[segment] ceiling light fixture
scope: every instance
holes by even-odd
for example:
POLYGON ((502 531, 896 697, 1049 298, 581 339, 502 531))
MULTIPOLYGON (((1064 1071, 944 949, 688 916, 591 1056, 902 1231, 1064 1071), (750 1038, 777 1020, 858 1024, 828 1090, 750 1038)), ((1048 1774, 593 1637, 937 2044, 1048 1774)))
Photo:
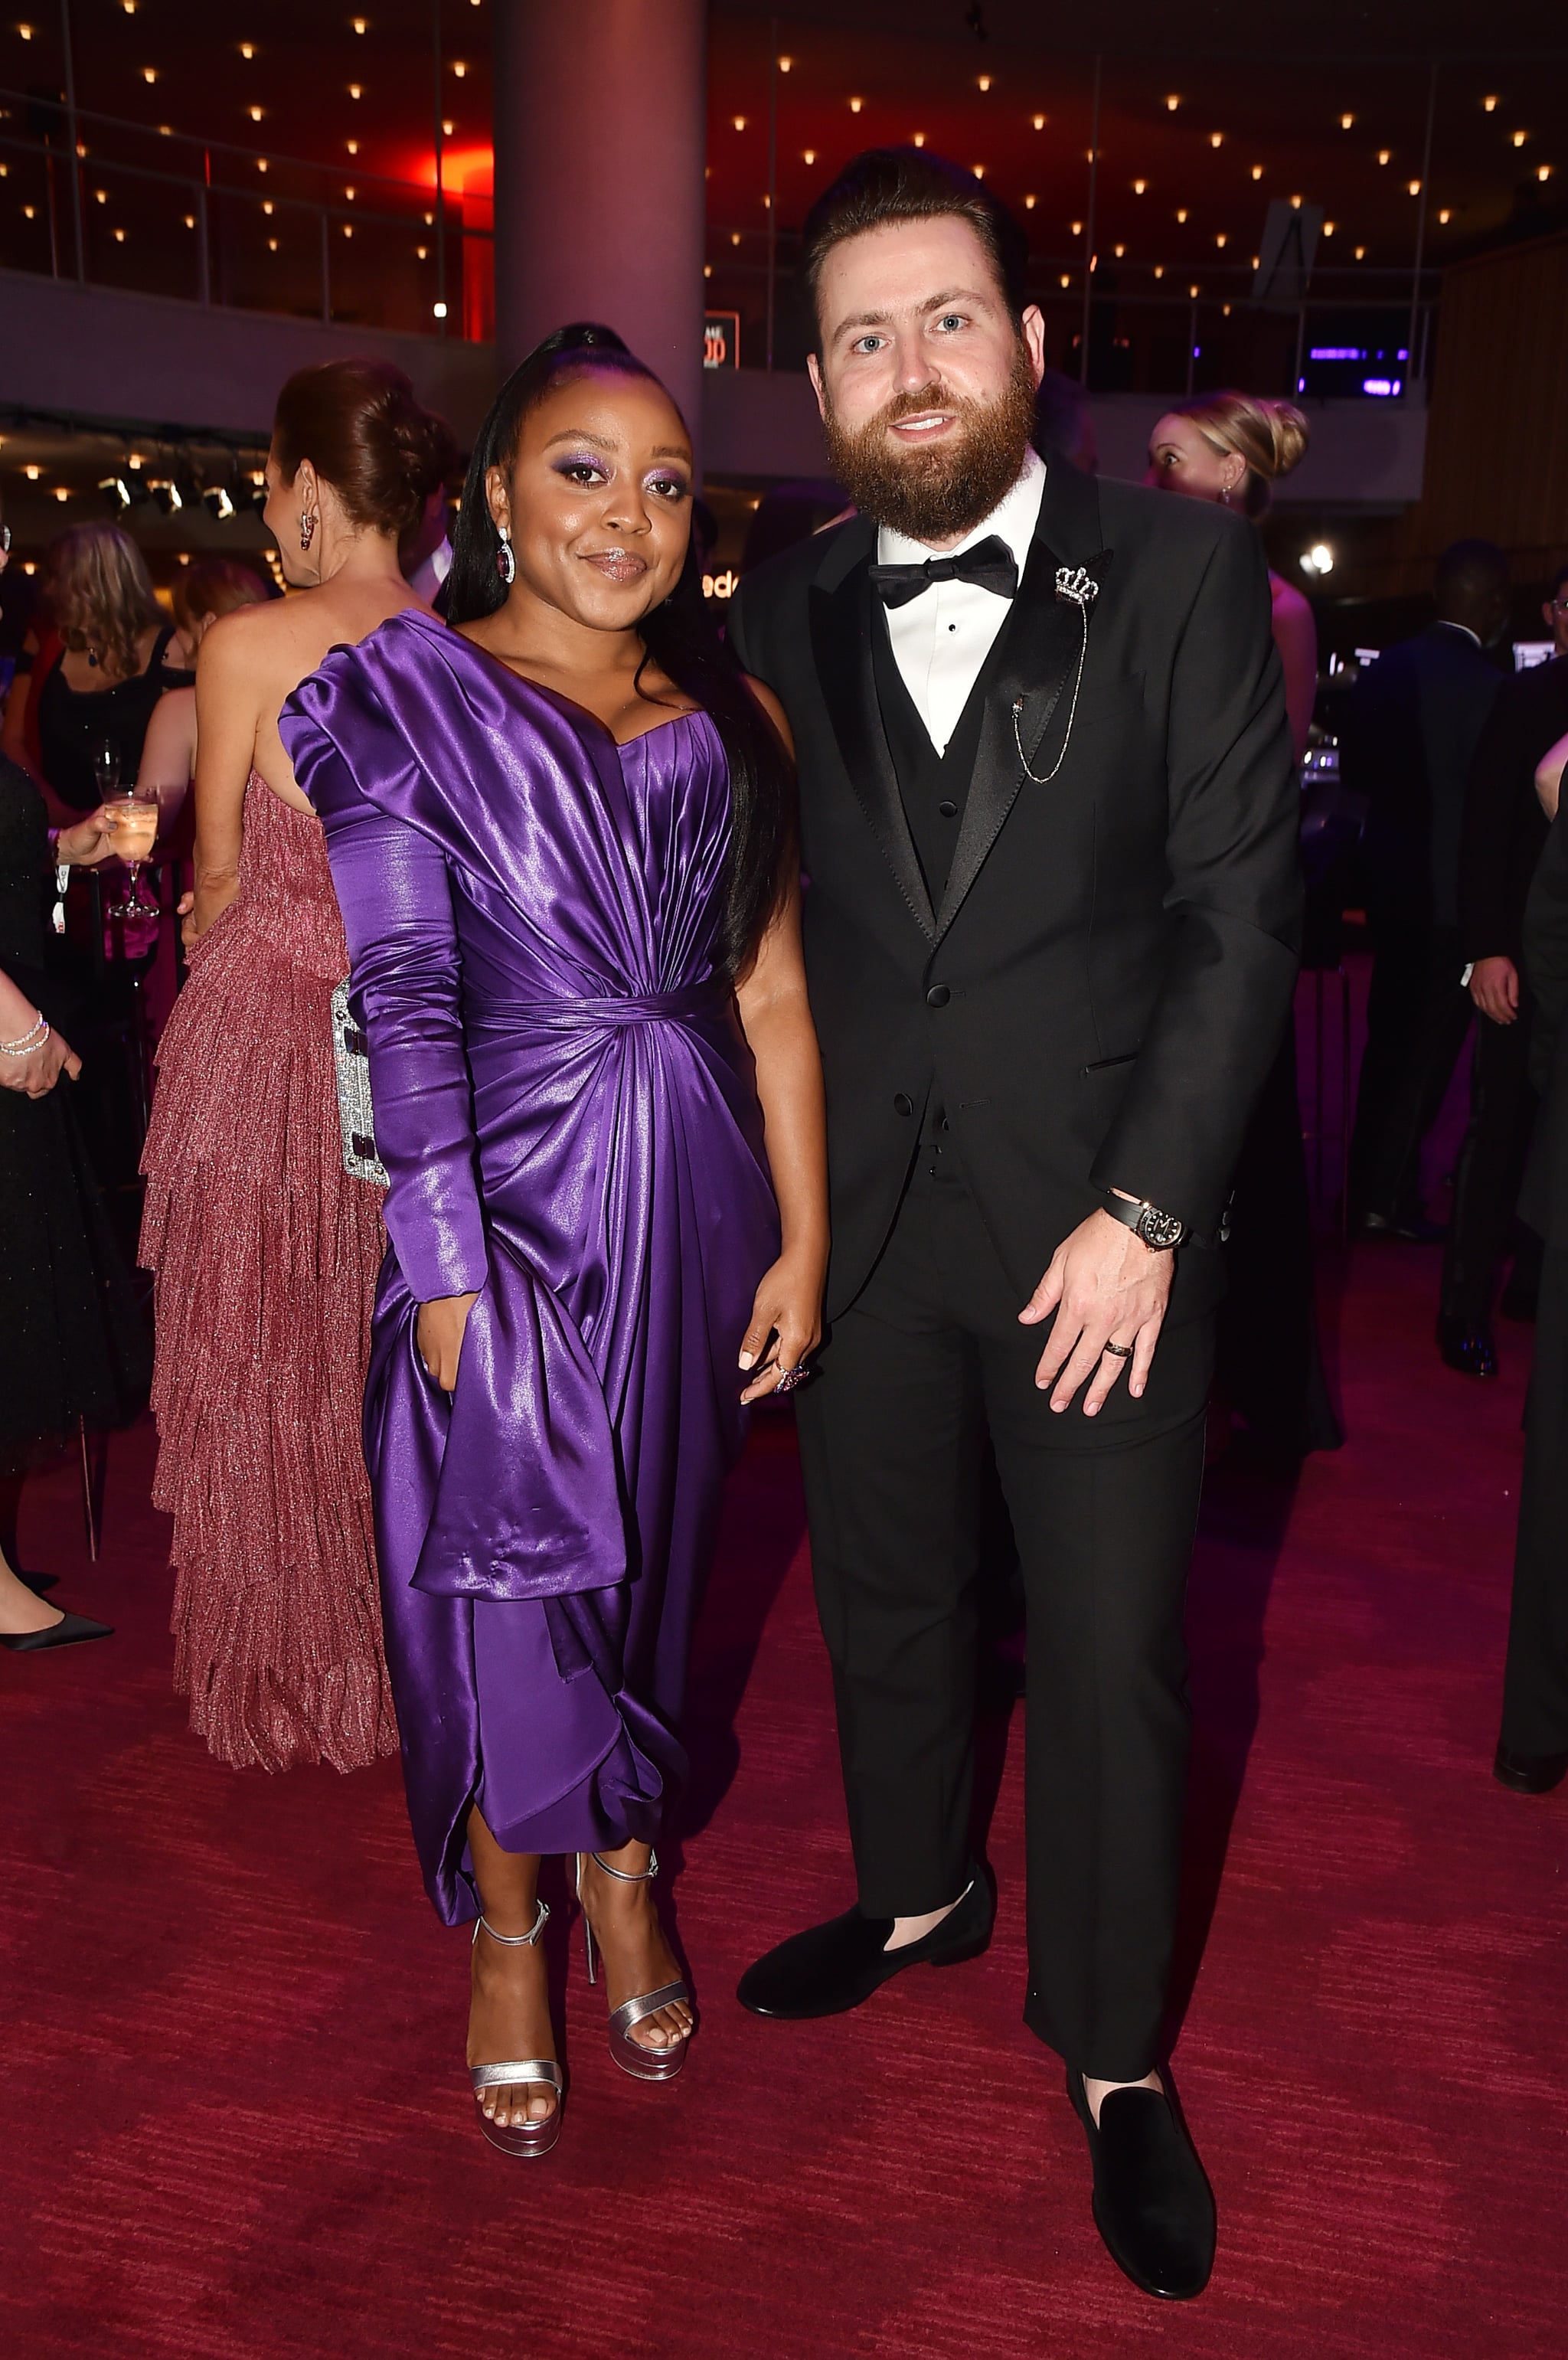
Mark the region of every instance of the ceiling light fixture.
POLYGON ((733 118, 733 125, 735 131, 743 132, 746 126, 746 118, 743 115, 737 115, 733 118))
POLYGON ((1114 247, 1114 254, 1116 258, 1124 258, 1126 252, 1125 244, 1118 243, 1114 247))
POLYGON ((264 108, 259 104, 252 104, 247 109, 247 113, 251 120, 256 123, 261 122, 264 115, 264 108))
POLYGON ((437 300, 432 305, 432 316, 438 320, 445 320, 448 315, 448 308, 445 300, 437 300))
POLYGON ((273 200, 262 201, 261 209, 265 216, 269 216, 273 213, 275 209, 273 200))
POLYGON ((1068 289, 1071 283, 1071 275, 1063 271, 1061 275, 1060 284, 1063 290, 1068 289))
POLYGON ((356 102, 362 97, 363 92, 362 84, 357 83, 350 83, 347 87, 348 95, 356 102))
POLYGON ((1264 174, 1264 166, 1259 163, 1254 165, 1251 169, 1251 177, 1254 181, 1260 180, 1264 174))
POLYGON ((1035 210, 1037 203, 1037 198, 1035 194, 1030 193, 1025 195, 1024 203, 1026 210, 1035 210))
POLYGON ((62 503, 68 501, 71 496, 69 487, 59 486, 54 489, 54 496, 57 501, 62 503))
POLYGON ((1443 208, 1439 211, 1438 219, 1441 224, 1446 225, 1452 220, 1452 210, 1448 208, 1443 208))
POLYGON ((364 36, 367 29, 367 20, 362 16, 356 16, 351 20, 354 32, 357 35, 364 36))
POLYGON ((793 60, 791 56, 779 56, 777 61, 779 71, 787 73, 791 71, 793 60))
POLYGON ((232 519, 236 512, 235 504, 226 486, 207 487, 201 495, 201 502, 215 521, 223 522, 232 519))
POLYGON ((1367 250, 1365 246, 1359 246, 1355 248, 1355 259, 1359 261, 1365 258, 1367 250))
POLYGON ((991 87, 991 77, 987 74, 983 74, 977 77, 976 86, 982 93, 988 93, 991 87))
POLYGON ((112 516, 117 516, 128 509, 131 504, 131 489, 124 478, 116 475, 112 475, 99 480, 97 487, 105 497, 105 503, 112 516))
POLYGON ((1216 248, 1223 249, 1227 242, 1227 233, 1217 233, 1214 241, 1216 248))
POLYGON ((1168 111, 1174 113, 1178 108, 1181 102, 1178 94, 1167 94, 1165 102, 1168 111))
POLYGON ((428 258, 429 249, 424 246, 418 246, 415 250, 417 258, 422 261, 428 258))
POLYGON ((1292 209, 1301 210, 1302 203, 1302 197, 1299 194, 1293 194, 1290 200, 1292 209))
POLYGON ((42 472, 40 465, 30 464, 24 465, 22 472, 28 482, 35 482, 38 480, 42 472))
POLYGON ((1524 130, 1516 130, 1511 136, 1511 144, 1516 149, 1522 147, 1525 143, 1529 135, 1524 130))
POLYGON ((466 61, 454 60, 452 63, 451 69, 455 78, 462 79, 465 78, 467 70, 466 61))
POLYGON ((156 82, 158 76, 158 70, 150 66, 146 66, 141 70, 142 77, 145 82, 150 85, 156 82))
POLYGON ((253 60, 256 55, 256 49, 253 43, 246 41, 239 44, 239 51, 243 59, 248 61, 253 60))
POLYGON ((1188 218, 1188 208, 1183 206, 1175 210, 1175 219, 1180 224, 1185 224, 1188 218))
POLYGON ((455 123, 452 120, 443 120, 441 126, 443 137, 452 138, 455 130, 455 123))
POLYGON ((1037 114, 1032 118, 1033 127, 1036 131, 1040 131, 1046 127, 1048 117, 1043 114, 1037 114))
POLYGON ((356 156, 359 151, 359 144, 357 140, 350 139, 345 142, 346 152, 352 157, 356 156))
POLYGON ((1537 177, 1539 181, 1544 182, 1552 177, 1553 167, 1549 164, 1542 164, 1537 168, 1537 177))
POLYGON ((982 164, 975 164, 971 168, 974 175, 977 180, 985 180, 985 167, 982 164))
POLYGON ((1412 180, 1408 184, 1408 193, 1412 197, 1420 196, 1422 183, 1418 180, 1412 180))
POLYGON ((1083 233, 1083 223, 1080 220, 1071 223, 1071 234, 1075 237, 1081 236, 1083 233))
POLYGON ((256 158, 256 169, 264 173, 268 169, 268 163, 267 158, 256 158))
POLYGON ((857 115, 862 111, 863 102, 862 98, 858 96, 851 96, 848 101, 849 110, 854 114, 857 115))
POLYGON ((1210 142, 1211 148, 1217 150, 1223 145, 1224 134, 1215 130, 1210 136, 1210 142))
POLYGON ((1482 103, 1484 111, 1490 113, 1495 112, 1498 104, 1497 94, 1489 94, 1483 97, 1482 103))
POLYGON ((1147 191, 1147 180, 1138 178, 1132 182, 1132 187, 1134 193, 1141 196, 1147 191))
POLYGON ((912 135, 912 145, 918 148, 924 148, 926 135, 922 132, 918 132, 912 135))
POLYGON ((1153 275, 1156 279, 1163 279, 1164 272, 1164 266, 1153 266, 1153 275))
POLYGON ((1340 127, 1344 130, 1348 130, 1353 127, 1356 118, 1353 113, 1346 112, 1342 114, 1340 117, 1340 127))
POLYGON ((802 151, 803 161, 809 166, 815 165, 817 150, 809 148, 802 151))
POLYGON ((1325 220, 1323 225, 1323 235, 1331 236, 1335 234, 1336 225, 1334 222, 1325 220))
POLYGON ((1386 148, 1377 151, 1377 162, 1380 167, 1385 167, 1389 163, 1391 157, 1391 151, 1386 148))

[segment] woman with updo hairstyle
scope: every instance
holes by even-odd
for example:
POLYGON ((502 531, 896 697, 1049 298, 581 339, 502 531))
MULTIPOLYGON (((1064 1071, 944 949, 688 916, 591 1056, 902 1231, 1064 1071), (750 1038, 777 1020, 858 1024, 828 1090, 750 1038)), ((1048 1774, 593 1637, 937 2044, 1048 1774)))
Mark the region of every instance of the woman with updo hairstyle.
MULTIPOLYGON (((1158 488, 1232 507, 1254 523, 1260 523, 1270 507, 1274 484, 1297 465, 1307 451, 1311 432, 1302 411, 1288 401, 1225 390, 1186 401, 1160 418, 1151 436, 1146 481, 1158 488)), ((1316 695, 1318 639, 1312 607, 1303 594, 1270 570, 1273 633, 1284 671, 1287 709, 1298 766, 1304 758, 1316 695)))
POLYGON ((332 1001, 349 963, 321 832, 278 732, 283 702, 333 646, 353 645, 417 601, 398 572, 397 541, 451 458, 448 429, 417 402, 406 376, 384 363, 344 360, 299 372, 282 389, 266 474, 266 517, 294 596, 234 605, 202 628, 196 681, 194 892, 180 903, 191 971, 163 1035, 147 1143, 141 1260, 154 1272, 159 1448, 154 1498, 174 1519, 176 1687, 189 1697, 192 1726, 224 1763, 276 1769, 320 1760, 346 1772, 395 1749, 360 1424, 372 1292, 385 1241, 374 1166, 349 1145, 340 1119, 332 1001))
POLYGON ((611 2057, 643 2082, 665 2082, 684 2066, 697 2016, 654 1898, 686 1764, 680 1726, 689 1645, 746 1403, 797 1385, 818 1339, 827 1240, 823 1094, 800 950, 792 770, 777 703, 742 672, 706 614, 689 539, 695 486, 690 433, 668 391, 610 330, 589 323, 552 333, 506 382, 477 437, 454 538, 446 630, 421 611, 399 614, 356 647, 337 647, 288 704, 282 737, 323 825, 352 955, 352 1007, 365 1033, 390 1245, 376 1306, 365 1426, 409 1814, 430 1896, 444 1923, 472 1923, 468 2074, 484 2136, 511 2156, 542 2157, 560 2136, 563 2083, 550 2015, 540 1855, 566 1854, 591 1980, 602 1959, 611 2057))
MULTIPOLYGON (((1318 1328, 1311 1208, 1299 1104, 1294 1022, 1290 1022, 1245 1137, 1235 1176, 1225 1251, 1227 1285, 1217 1318, 1215 1382, 1210 1414, 1211 1451, 1229 1442, 1233 1411, 1263 1444, 1291 1458, 1340 1446, 1345 1437, 1326 1384, 1318 1328)), ((1300 463, 1310 433, 1303 413, 1289 402, 1225 390, 1183 402, 1159 419, 1150 439, 1146 483, 1159 489, 1218 503, 1256 525, 1268 512, 1275 482, 1300 463)), ((1314 617, 1306 597, 1270 570, 1273 636, 1283 667, 1287 713, 1298 765, 1306 752, 1316 693, 1317 647, 1314 617)))

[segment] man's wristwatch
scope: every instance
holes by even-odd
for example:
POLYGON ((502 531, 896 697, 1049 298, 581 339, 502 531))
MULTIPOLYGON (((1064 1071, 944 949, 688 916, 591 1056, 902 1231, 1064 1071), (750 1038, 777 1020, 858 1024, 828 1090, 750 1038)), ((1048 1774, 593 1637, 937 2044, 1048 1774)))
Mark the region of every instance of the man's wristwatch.
POLYGON ((1111 1216, 1129 1228, 1152 1251, 1169 1251, 1181 1244, 1186 1234, 1186 1226, 1178 1217, 1163 1212, 1146 1200, 1130 1201, 1107 1191, 1103 1207, 1111 1216))

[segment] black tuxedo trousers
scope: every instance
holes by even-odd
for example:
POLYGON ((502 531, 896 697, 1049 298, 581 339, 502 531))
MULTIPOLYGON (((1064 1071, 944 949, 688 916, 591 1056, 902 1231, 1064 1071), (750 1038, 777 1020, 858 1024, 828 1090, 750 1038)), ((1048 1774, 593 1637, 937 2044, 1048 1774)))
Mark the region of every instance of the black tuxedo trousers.
POLYGON ((1157 2062, 1177 1896, 1188 1738, 1182 1603, 1202 1477, 1212 1321, 1200 1314, 1164 1329, 1141 1402, 1120 1381, 1096 1418, 1053 1410, 1034 1378, 1048 1330, 1018 1325, 1020 1303, 950 1149, 922 1153, 881 1260, 855 1305, 835 1319, 797 1408, 819 1612, 832 1665, 860 1906, 871 1916, 921 1915, 956 1898, 970 1876, 981 1479, 987 1426, 1021 1560, 1028 1620, 1027 1758, 1029 1983, 1025 2018, 1039 2036, 1094 2077, 1135 2081, 1157 2062))

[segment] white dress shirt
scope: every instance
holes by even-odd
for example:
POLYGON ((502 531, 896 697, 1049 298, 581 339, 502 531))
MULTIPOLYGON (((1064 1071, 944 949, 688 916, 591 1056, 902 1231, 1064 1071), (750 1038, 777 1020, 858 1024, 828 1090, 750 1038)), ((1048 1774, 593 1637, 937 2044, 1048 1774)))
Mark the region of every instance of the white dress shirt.
MULTIPOLYGON (((1011 601, 974 583, 942 581, 886 613, 891 650, 905 686, 938 754, 944 752, 982 668, 1008 614, 1011 601)), ((936 553, 957 555, 996 535, 1011 551, 1021 580, 1039 519, 1046 472, 1043 460, 1030 448, 1018 479, 998 506, 951 552, 937 552, 885 525, 878 529, 877 563, 918 564, 936 553)))

